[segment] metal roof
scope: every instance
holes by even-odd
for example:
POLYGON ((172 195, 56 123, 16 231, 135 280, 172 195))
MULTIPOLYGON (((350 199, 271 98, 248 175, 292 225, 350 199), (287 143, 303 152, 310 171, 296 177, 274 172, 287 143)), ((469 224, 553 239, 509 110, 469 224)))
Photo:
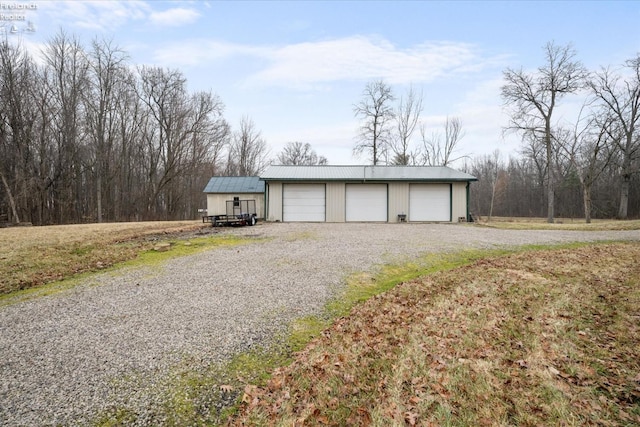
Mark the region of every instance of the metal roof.
POLYGON ((203 192, 206 193, 224 193, 228 194, 233 193, 237 194, 242 193, 263 193, 265 189, 264 181, 261 180, 260 177, 255 176, 253 177, 212 177, 209 181, 203 192))
POLYGON ((323 181, 327 180, 342 181, 469 181, 476 181, 475 176, 444 166, 331 166, 324 165, 320 166, 298 166, 272 165, 267 168, 260 178, 266 181, 307 181, 312 180, 323 181))

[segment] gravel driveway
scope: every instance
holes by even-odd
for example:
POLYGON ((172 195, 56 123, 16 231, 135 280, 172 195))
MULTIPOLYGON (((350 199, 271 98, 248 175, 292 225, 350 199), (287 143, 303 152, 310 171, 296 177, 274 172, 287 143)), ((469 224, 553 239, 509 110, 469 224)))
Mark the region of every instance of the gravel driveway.
POLYGON ((264 342, 294 318, 316 313, 341 285, 349 272, 369 270, 382 263, 409 260, 427 252, 453 251, 465 248, 493 248, 526 244, 605 240, 640 240, 640 231, 598 232, 496 230, 466 225, 410 224, 282 224, 276 223, 223 231, 229 233, 268 238, 237 247, 217 249, 191 256, 174 259, 159 267, 130 269, 93 276, 74 289, 38 299, 0 307, 0 425, 83 425, 112 404, 133 403, 143 413, 153 395, 148 389, 171 368, 186 363, 192 368, 227 359, 234 354, 264 342))

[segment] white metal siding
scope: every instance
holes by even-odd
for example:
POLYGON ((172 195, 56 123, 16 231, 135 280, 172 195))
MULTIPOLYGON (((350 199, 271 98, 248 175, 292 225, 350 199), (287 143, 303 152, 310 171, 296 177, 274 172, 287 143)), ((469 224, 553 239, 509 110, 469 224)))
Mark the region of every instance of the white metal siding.
POLYGON ((369 222, 387 222, 387 184, 346 184, 346 221, 369 222))
POLYGON ((388 185, 389 198, 388 196, 389 203, 388 216, 390 222, 399 222, 398 216, 402 214, 408 215, 409 209, 409 183, 403 182, 390 182, 388 185))
POLYGON ((283 221, 288 222, 325 222, 325 184, 283 184, 283 221))
POLYGON ((411 184, 409 194, 409 221, 451 221, 451 188, 450 184, 411 184))
POLYGON ((267 210, 267 221, 282 221, 282 183, 278 182, 272 182, 266 184, 267 210))
POLYGON ((326 222, 336 222, 345 223, 345 182, 326 182, 326 222))
POLYGON ((463 217, 466 222, 467 212, 467 182, 457 182, 452 184, 452 221, 456 222, 463 217))

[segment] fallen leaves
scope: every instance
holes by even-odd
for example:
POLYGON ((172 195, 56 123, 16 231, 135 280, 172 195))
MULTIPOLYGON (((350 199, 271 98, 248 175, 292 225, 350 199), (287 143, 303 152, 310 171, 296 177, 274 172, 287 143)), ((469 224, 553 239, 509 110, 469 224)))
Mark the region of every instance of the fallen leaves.
POLYGON ((435 425, 458 419, 474 425, 512 424, 515 418, 522 425, 567 424, 566 415, 574 423, 611 425, 640 423, 638 405, 640 401, 640 336, 637 323, 640 291, 634 284, 640 280, 640 244, 610 244, 571 249, 522 253, 495 259, 481 260, 473 265, 425 277, 402 285, 361 305, 316 338, 289 367, 278 370, 265 388, 245 388, 242 412, 232 423, 261 419, 268 425, 290 420, 293 425, 371 425, 375 418, 376 424, 435 425))
POLYGON ((234 387, 230 385, 220 385, 219 388, 223 393, 231 393, 234 389, 234 387))

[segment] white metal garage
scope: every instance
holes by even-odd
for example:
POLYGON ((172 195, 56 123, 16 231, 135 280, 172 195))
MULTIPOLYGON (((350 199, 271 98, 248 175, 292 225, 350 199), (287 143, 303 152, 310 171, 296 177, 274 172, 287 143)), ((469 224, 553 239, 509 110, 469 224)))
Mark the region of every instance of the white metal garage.
POLYGON ((398 222, 405 220, 416 222, 454 222, 465 221, 469 216, 469 204, 470 184, 478 179, 470 175, 447 167, 433 166, 326 165, 307 166, 286 165, 270 165, 260 177, 265 183, 265 220, 270 221, 304 221, 337 223, 346 222, 398 222))
POLYGON ((411 184, 409 188, 409 221, 451 221, 451 184, 411 184))
POLYGON ((283 189, 283 221, 288 222, 325 222, 325 184, 284 184, 283 189))
POLYGON ((346 222, 387 222, 388 216, 387 201, 388 203, 387 190, 387 184, 346 184, 346 222))

